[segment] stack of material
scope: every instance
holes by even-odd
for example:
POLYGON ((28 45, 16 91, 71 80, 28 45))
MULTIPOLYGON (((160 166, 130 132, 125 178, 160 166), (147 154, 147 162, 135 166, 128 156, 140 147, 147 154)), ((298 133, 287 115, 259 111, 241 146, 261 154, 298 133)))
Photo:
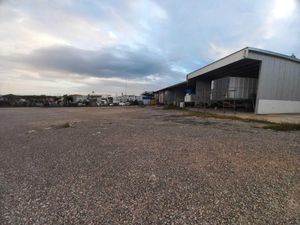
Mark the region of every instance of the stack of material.
POLYGON ((212 91, 211 100, 216 101, 228 99, 233 99, 244 100, 251 99, 256 95, 257 87, 257 78, 237 77, 223 77, 225 78, 217 79, 212 81, 212 91))

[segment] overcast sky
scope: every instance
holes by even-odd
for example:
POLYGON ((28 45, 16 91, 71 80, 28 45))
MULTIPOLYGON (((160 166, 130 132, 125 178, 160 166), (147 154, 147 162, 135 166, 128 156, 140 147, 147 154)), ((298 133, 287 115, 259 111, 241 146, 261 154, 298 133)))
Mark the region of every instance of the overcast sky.
POLYGON ((228 54, 247 46, 261 48, 290 55, 294 53, 299 59, 300 53, 300 0, 179 0, 84 0, 18 0, 14 1, 0 0, 0 94, 12 93, 17 94, 53 94, 57 95, 75 93, 86 93, 119 94, 126 89, 128 94, 139 94, 145 90, 153 90, 185 80, 186 74, 228 54))

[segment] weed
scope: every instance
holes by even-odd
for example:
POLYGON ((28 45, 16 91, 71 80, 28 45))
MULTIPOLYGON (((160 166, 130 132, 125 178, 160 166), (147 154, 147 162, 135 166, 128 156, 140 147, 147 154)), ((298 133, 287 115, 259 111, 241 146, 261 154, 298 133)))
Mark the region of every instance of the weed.
POLYGON ((273 124, 272 122, 265 120, 259 119, 247 118, 243 118, 236 116, 228 115, 224 115, 207 112, 189 112, 189 114, 182 115, 185 116, 194 116, 210 118, 225 119, 236 120, 246 122, 264 123, 267 124, 273 124))
MULTIPOLYGON (((242 118, 237 116, 227 115, 223 115, 214 113, 206 112, 200 112, 190 111, 184 110, 186 111, 186 113, 179 115, 172 115, 175 117, 186 117, 193 116, 206 118, 227 119, 240 121, 245 122, 260 123, 267 124, 261 128, 266 129, 271 129, 277 131, 293 131, 300 130, 300 124, 298 123, 276 123, 269 121, 261 119, 247 118, 242 118)), ((174 106, 169 105, 164 107, 164 109, 176 109, 185 110, 175 106, 174 106)))
POLYGON ((267 129, 271 129, 277 131, 293 131, 300 130, 300 124, 288 123, 274 123, 270 124, 266 126, 265 126, 261 128, 267 129))
POLYGON ((73 126, 73 124, 68 122, 54 126, 56 129, 69 128, 73 126))

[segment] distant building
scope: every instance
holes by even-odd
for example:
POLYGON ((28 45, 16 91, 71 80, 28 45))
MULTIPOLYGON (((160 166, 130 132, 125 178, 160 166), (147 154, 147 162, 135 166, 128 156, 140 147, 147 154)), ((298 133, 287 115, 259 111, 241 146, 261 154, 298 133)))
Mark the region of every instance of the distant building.
POLYGON ((141 94, 142 98, 142 101, 144 105, 155 105, 156 103, 155 95, 154 92, 146 92, 148 91, 145 92, 141 94))
POLYGON ((82 102, 81 103, 86 101, 88 100, 88 96, 84 95, 76 94, 72 94, 68 96, 72 98, 72 102, 74 103, 78 103, 82 102))
POLYGON ((96 94, 92 93, 94 94, 89 94, 87 97, 88 100, 92 101, 101 102, 102 98, 102 95, 98 94, 96 94))
POLYGON ((121 103, 131 102, 138 101, 142 101, 142 96, 130 95, 120 95, 122 96, 118 96, 114 97, 114 101, 115 103, 119 102, 117 103, 123 102, 121 103))

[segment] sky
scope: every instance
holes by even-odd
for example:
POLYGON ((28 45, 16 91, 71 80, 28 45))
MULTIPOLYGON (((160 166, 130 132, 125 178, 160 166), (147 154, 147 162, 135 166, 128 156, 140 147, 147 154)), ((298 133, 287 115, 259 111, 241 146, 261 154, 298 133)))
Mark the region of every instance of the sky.
POLYGON ((87 94, 92 92, 104 94, 139 94, 145 91, 156 90, 185 80, 186 74, 247 46, 265 49, 289 55, 293 53, 300 58, 300 0, 180 0, 28 0, 0 0, 0 94, 45 94, 50 95, 75 94, 87 94))

